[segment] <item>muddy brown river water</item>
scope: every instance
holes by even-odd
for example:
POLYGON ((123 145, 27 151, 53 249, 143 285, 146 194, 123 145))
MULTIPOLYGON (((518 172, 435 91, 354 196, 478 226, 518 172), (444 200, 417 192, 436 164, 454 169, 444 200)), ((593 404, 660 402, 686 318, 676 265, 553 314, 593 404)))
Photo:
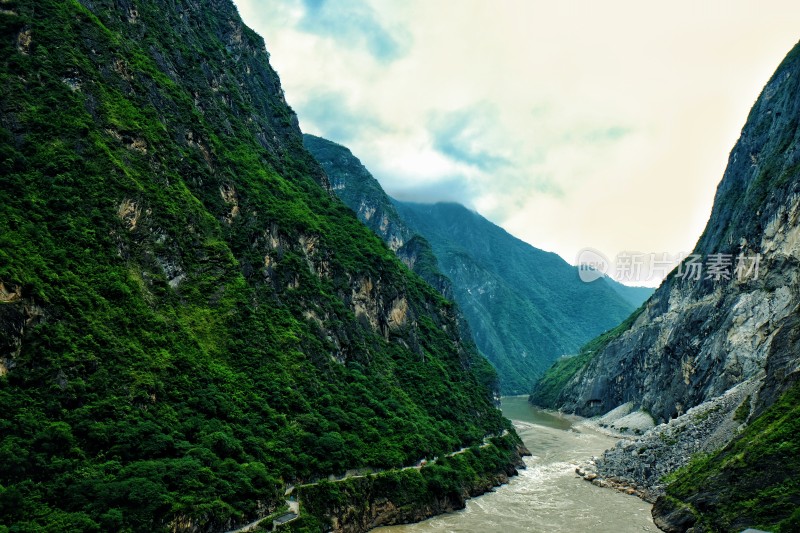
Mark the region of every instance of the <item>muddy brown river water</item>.
POLYGON ((525 459, 527 467, 508 484, 497 488, 495 492, 469 500, 464 510, 439 516, 417 524, 379 528, 375 530, 381 533, 533 533, 577 533, 586 532, 609 533, 658 532, 650 516, 651 505, 637 498, 609 489, 599 488, 577 477, 574 471, 576 464, 614 445, 615 439, 581 426, 577 428, 570 419, 541 411, 528 405, 526 397, 503 397, 502 406, 503 413, 514 422, 518 432, 533 456, 525 459))

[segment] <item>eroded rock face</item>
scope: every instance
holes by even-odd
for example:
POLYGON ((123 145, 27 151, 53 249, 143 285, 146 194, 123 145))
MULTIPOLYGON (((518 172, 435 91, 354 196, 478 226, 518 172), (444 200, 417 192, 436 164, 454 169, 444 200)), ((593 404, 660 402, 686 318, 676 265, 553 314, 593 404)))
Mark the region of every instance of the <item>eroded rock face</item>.
POLYGON ((652 413, 657 422, 665 422, 769 368, 761 395, 772 399, 794 381, 800 358, 781 347, 797 338, 797 314, 800 303, 800 141, 797 127, 800 122, 800 61, 794 52, 790 54, 762 92, 729 159, 727 170, 718 188, 710 221, 695 250, 707 268, 709 257, 722 253, 731 260, 730 279, 715 279, 706 268, 699 280, 672 274, 653 295, 633 325, 594 356, 563 390, 556 406, 582 415, 595 416, 630 401, 652 413), (750 268, 758 256, 758 271, 742 269, 741 276, 735 271, 739 255, 748 259, 750 268))
POLYGON ((630 400, 651 412, 657 421, 663 422, 682 414, 691 407, 721 394, 740 382, 757 374, 766 365, 775 334, 796 310, 799 301, 797 271, 790 271, 781 276, 779 288, 766 287, 765 280, 750 286, 733 284, 715 288, 707 295, 698 295, 685 283, 674 283, 670 291, 653 298, 631 328, 594 358, 584 370, 577 375, 562 394, 564 409, 590 416, 604 413, 630 400))
POLYGON ((382 189, 380 185, 359 160, 346 148, 330 141, 306 133, 303 137, 305 146, 315 157, 328 175, 332 191, 349 207, 354 211, 360 220, 383 240, 391 250, 396 252, 413 236, 413 232, 408 228, 398 215, 389 198, 382 189))
POLYGON ((131 231, 135 230, 142 213, 141 207, 137 203, 130 199, 126 198, 120 204, 117 211, 119 219, 120 219, 128 230, 131 231))
MULTIPOLYGON (((654 503, 654 523, 665 532, 705 531, 709 524, 738 532, 760 520, 751 520, 744 506, 719 524, 722 502, 731 503, 739 492, 755 507, 774 498, 791 511, 793 492, 775 489, 794 475, 780 453, 760 455, 760 446, 791 444, 772 430, 763 430, 763 413, 772 405, 786 409, 778 400, 784 392, 791 394, 800 376, 800 199, 800 45, 794 47, 759 97, 731 154, 725 175, 719 185, 711 218, 694 251, 707 267, 710 256, 730 258, 730 276, 714 276, 707 272, 695 279, 673 272, 650 299, 632 324, 604 345, 571 377, 555 402, 556 406, 585 415, 603 414, 627 402, 651 413, 660 424, 636 439, 621 441, 593 464, 594 484, 628 489, 654 503), (693 457, 704 453, 718 453, 714 460, 689 472, 680 469, 693 457), (758 266, 737 271, 736 257, 759 258, 758 266), (677 488, 693 475, 703 480, 699 491, 677 488), (728 462, 734 448, 739 457, 747 457, 752 449, 759 462, 728 462), (665 475, 678 471, 676 481, 665 487, 665 475), (742 438, 749 448, 742 455, 742 438)), ((774 512, 775 522, 789 516, 774 512)))
POLYGON ((3 333, 0 337, 0 376, 4 376, 13 370, 17 365, 17 360, 31 327, 44 318, 46 312, 33 298, 23 293, 22 286, 0 282, 0 329, 3 333))
POLYGON ((661 530, 668 533, 683 533, 696 523, 696 518, 692 512, 686 507, 674 501, 661 498, 655 502, 653 513, 654 523, 661 530))
MULTIPOLYGON (((354 211, 357 217, 379 237, 401 260, 408 268, 416 273, 441 293, 445 298, 453 299, 451 282, 441 271, 436 258, 428 241, 410 229, 378 182, 348 148, 316 136, 305 134, 303 136, 305 146, 315 157, 328 174, 333 192, 349 207, 354 211)), ((465 330, 462 334, 470 336, 465 330)))

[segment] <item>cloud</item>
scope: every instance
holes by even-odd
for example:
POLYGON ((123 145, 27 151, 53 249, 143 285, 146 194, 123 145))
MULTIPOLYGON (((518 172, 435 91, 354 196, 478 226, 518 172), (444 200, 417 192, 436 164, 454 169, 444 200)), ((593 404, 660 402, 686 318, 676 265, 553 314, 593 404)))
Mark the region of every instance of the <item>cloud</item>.
POLYGON ((637 0, 574 3, 539 0, 495 2, 468 0, 456 10, 448 0, 235 0, 246 23, 263 35, 289 102, 299 114, 301 129, 346 144, 390 193, 404 199, 463 202, 525 241, 573 261, 579 249, 590 246, 613 256, 624 249, 676 253, 691 249, 707 221, 715 190, 750 107, 785 53, 795 44, 800 23, 800 5, 790 0, 764 0, 758 4, 744 2, 675 0, 668 10, 637 0))
POLYGON ((342 46, 354 49, 365 48, 372 56, 381 61, 390 62, 402 57, 411 46, 409 33, 397 28, 391 30, 380 21, 375 10, 365 2, 357 0, 302 0, 305 11, 298 24, 300 30, 333 39, 342 46))
POLYGON ((589 143, 605 143, 619 141, 624 137, 632 133, 631 129, 620 126, 610 126, 583 132, 582 140, 589 143))
POLYGON ((299 107, 299 116, 303 131, 313 132, 321 136, 339 143, 345 144, 360 136, 367 134, 371 131, 381 128, 381 124, 376 118, 355 109, 350 104, 346 95, 338 91, 321 89, 308 94, 306 98, 299 107))
POLYGON ((398 200, 402 201, 422 203, 431 203, 431 199, 435 198, 437 202, 456 202, 464 205, 470 208, 474 208, 474 197, 475 193, 470 187, 463 177, 457 176, 453 176, 433 182, 427 182, 410 187, 404 187, 401 185, 393 188, 392 197, 398 200))
POLYGON ((429 129, 433 138, 433 146, 442 153, 454 159, 476 167, 482 171, 496 170, 511 163, 509 159, 492 146, 487 134, 496 125, 499 118, 496 111, 486 104, 480 104, 470 108, 447 112, 434 112, 429 121, 429 129))

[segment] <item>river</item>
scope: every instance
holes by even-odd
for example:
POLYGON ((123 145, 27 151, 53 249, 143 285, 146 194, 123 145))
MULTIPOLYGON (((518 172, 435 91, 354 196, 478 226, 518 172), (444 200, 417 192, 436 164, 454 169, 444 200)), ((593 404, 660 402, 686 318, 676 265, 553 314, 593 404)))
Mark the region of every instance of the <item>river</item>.
POLYGON ((435 517, 417 524, 379 528, 375 530, 381 533, 538 533, 575 533, 586 532, 609 533, 658 532, 650 516, 651 505, 637 498, 609 489, 598 488, 574 474, 576 463, 603 451, 614 444, 615 439, 583 427, 578 430, 568 418, 545 412, 528 405, 526 397, 503 397, 502 408, 504 415, 514 421, 517 431, 534 457, 524 458, 528 468, 494 492, 469 500, 464 510, 435 517))

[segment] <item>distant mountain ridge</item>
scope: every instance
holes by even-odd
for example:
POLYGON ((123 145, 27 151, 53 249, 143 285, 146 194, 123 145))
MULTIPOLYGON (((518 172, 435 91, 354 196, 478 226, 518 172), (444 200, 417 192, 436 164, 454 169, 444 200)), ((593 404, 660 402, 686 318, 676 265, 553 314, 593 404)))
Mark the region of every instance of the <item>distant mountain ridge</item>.
POLYGON ((655 290, 655 288, 641 286, 630 286, 616 281, 609 277, 605 276, 603 278, 616 293, 624 300, 636 308, 640 306, 652 295, 655 290))
POLYGON ((652 291, 646 288, 625 287, 607 278, 586 284, 580 281, 576 269, 555 254, 541 251, 514 237, 476 213, 458 204, 415 204, 391 200, 379 183, 348 149, 331 141, 305 134, 304 144, 325 169, 334 192, 419 275, 454 299, 462 310, 477 345, 497 369, 503 394, 528 393, 535 381, 557 357, 574 352, 591 337, 615 326, 630 314, 652 291))
MULTIPOLYGON (((539 250, 515 237, 475 212, 455 203, 419 204, 394 201, 398 212, 410 226, 428 239, 443 271, 452 281, 455 298, 467 318, 477 345, 497 367, 505 393, 525 393, 557 357, 574 353, 588 340, 622 322, 636 307, 614 289, 615 282, 609 278, 602 278, 590 283, 581 282, 575 267, 568 264, 556 254, 539 250)), ((649 289, 641 289, 641 303, 649 294, 649 289)))

